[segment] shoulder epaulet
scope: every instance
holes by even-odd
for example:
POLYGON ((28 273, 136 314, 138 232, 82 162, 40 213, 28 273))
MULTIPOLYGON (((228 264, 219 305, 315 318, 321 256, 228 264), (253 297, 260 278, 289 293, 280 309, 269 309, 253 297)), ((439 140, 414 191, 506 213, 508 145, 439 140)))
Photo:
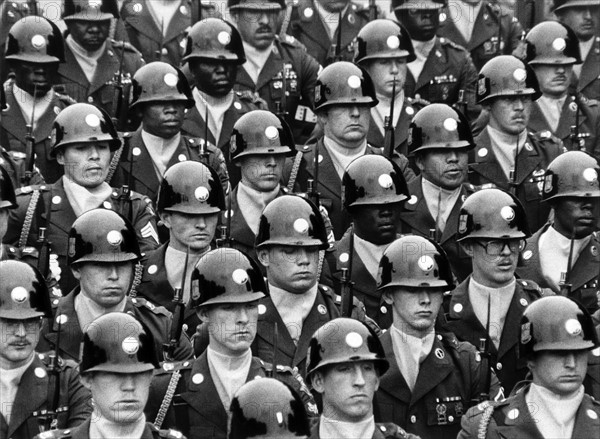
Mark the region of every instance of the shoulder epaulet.
POLYGON ((442 45, 451 47, 461 51, 467 51, 467 49, 451 40, 445 37, 440 37, 439 40, 442 45))
POLYGON ((286 34, 282 36, 277 36, 277 41, 278 41, 283 45, 294 47, 303 47, 302 43, 301 43, 294 37, 286 34))
POLYGON ((191 369, 193 361, 188 360, 183 361, 173 362, 163 362, 160 368, 155 371, 156 375, 166 374, 170 374, 176 371, 186 370, 187 369, 191 369))
POLYGON ((169 439, 186 439, 186 437, 179 431, 173 429, 169 429, 167 430, 158 430, 158 433, 159 437, 169 439))
POLYGON ((297 150, 302 152, 304 154, 312 152, 314 148, 314 144, 310 143, 312 144, 307 144, 300 146, 297 147, 297 150))
POLYGON ((385 438, 400 438, 404 439, 409 437, 408 433, 404 429, 397 425, 392 423, 376 423, 376 428, 382 433, 385 438))
POLYGON ((59 430, 49 430, 42 432, 35 436, 34 435, 34 439, 65 439, 70 438, 72 437, 71 430, 69 429, 62 430, 58 429, 59 430))
POLYGON ((66 104, 67 105, 71 105, 77 103, 77 101, 68 95, 63 93, 57 92, 55 92, 55 95, 58 100, 62 103, 66 104))
POLYGON ((160 314, 170 316, 171 314, 167 309, 162 306, 158 306, 153 304, 153 303, 142 297, 133 297, 130 299, 134 306, 139 308, 143 307, 150 310, 155 314, 160 314))
POLYGON ((516 279, 517 283, 519 283, 524 290, 537 292, 540 295, 542 295, 542 290, 540 286, 535 282, 531 280, 520 279, 516 279))
POLYGON ((118 49, 123 49, 126 51, 138 54, 141 56, 141 52, 128 42, 111 39, 110 42, 111 42, 111 46, 118 49))
POLYGON ((557 137, 547 130, 542 130, 544 131, 534 132, 529 132, 529 135, 534 139, 538 141, 557 143, 557 144, 561 143, 561 140, 557 137))
POLYGON ((258 94, 249 90, 240 90, 242 91, 237 91, 235 92, 237 96, 240 100, 244 100, 253 103, 260 103, 262 100, 258 94))
POLYGON ((15 192, 16 196, 25 196, 30 194, 34 192, 32 191, 38 190, 41 192, 45 192, 49 191, 49 189, 47 185, 27 185, 29 186, 24 186, 20 188, 17 188, 15 192))
POLYGON ((406 100, 407 104, 417 107, 421 109, 431 104, 431 102, 422 98, 419 94, 418 94, 413 97, 407 97, 406 100))

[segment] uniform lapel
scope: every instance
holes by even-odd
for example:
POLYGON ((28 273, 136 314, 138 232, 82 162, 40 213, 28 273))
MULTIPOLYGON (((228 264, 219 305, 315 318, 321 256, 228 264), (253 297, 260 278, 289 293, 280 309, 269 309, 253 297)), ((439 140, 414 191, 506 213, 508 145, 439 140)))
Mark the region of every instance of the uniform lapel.
POLYGON ((132 1, 122 7, 124 9, 138 5, 142 6, 142 10, 141 13, 135 13, 126 17, 126 23, 138 32, 153 41, 159 43, 163 42, 162 32, 157 25, 151 15, 146 4, 132 1))
POLYGON ((517 174, 516 183, 519 185, 535 170, 542 160, 542 157, 532 145, 532 141, 529 134, 524 145, 517 157, 517 174))
POLYGON ((531 113, 528 124, 527 128, 534 132, 538 132, 546 130, 550 130, 548 123, 539 105, 537 102, 533 102, 531 109, 531 113))
POLYGON ((265 311, 263 314, 259 315, 257 337, 261 338, 270 346, 274 346, 274 325, 276 322, 278 329, 277 347, 279 355, 284 354, 290 359, 294 359, 296 351, 296 347, 282 319, 269 296, 264 298, 259 302, 265 306, 265 311))
MULTIPOLYGON (((321 157, 323 157, 322 161, 318 164, 319 168, 319 185, 328 191, 332 195, 338 198, 341 198, 341 182, 332 160, 324 144, 322 138, 319 141, 319 156, 317 160, 321 157)), ((309 171, 312 175, 312 162, 309 160, 309 171)), ((314 148, 312 152, 314 158, 314 148)))
POLYGON ((454 368, 450 355, 447 353, 438 337, 436 336, 431 350, 429 354, 421 364, 413 392, 412 399, 413 404, 425 396, 448 376, 454 368))
POLYGON ((437 37, 435 43, 426 60, 416 85, 415 88, 415 92, 426 85, 437 76, 442 75, 449 68, 448 59, 438 38, 437 37))
POLYGON ((302 362, 306 357, 309 344, 312 337, 315 331, 336 316, 330 316, 328 312, 328 308, 323 297, 323 293, 320 290, 317 294, 315 301, 307 317, 303 322, 302 331, 297 346, 293 365, 295 366, 302 362))
POLYGON ((499 413, 493 417, 503 416, 504 423, 496 427, 499 437, 509 439, 519 439, 523 438, 538 439, 544 439, 540 432, 536 427, 536 423, 531 418, 531 414, 526 403, 525 398, 526 389, 522 389, 510 402, 507 406, 496 412, 499 413), (510 412, 511 416, 507 416, 510 412))
POLYGON ((441 237, 439 244, 442 245, 456 235, 458 227, 458 223, 459 215, 463 202, 467 198, 469 194, 465 186, 462 184, 461 192, 452 209, 447 219, 444 230, 441 237))
POLYGON ((165 36, 164 41, 167 42, 178 37, 180 35, 188 28, 191 26, 190 8, 187 5, 187 1, 182 1, 181 6, 177 9, 170 22, 165 36))
POLYGON ((63 179, 61 178, 52 185, 50 201, 50 210, 51 208, 50 220, 52 225, 67 234, 69 233, 73 223, 77 218, 64 190, 63 179))
MULTIPOLYGON (((75 297, 80 291, 79 286, 66 296, 60 299, 55 315, 64 315, 68 318, 67 323, 61 326, 60 352, 68 356, 75 361, 79 363, 80 357, 80 346, 83 339, 83 335, 74 306, 74 301, 75 297)), ((57 340, 57 332, 49 332, 45 335, 45 339, 54 347, 57 340)), ((57 331, 57 324, 54 323, 53 331, 57 331)))
POLYGON ((471 38, 466 48, 470 51, 479 46, 491 38, 498 35, 498 27, 499 25, 497 16, 489 9, 487 8, 485 2, 480 9, 479 13, 476 19, 471 38))
POLYGON ((238 187, 236 187, 231 194, 231 210, 227 213, 231 215, 231 225, 230 236, 235 240, 249 247, 254 247, 255 234, 250 228, 245 219, 237 200, 238 191, 238 187))
POLYGON ((411 392, 406 382, 399 369, 393 349, 393 345, 391 337, 390 329, 383 334, 380 339, 385 352, 385 356, 388 360, 390 365, 388 371, 381 377, 380 381, 379 392, 385 392, 390 394, 397 399, 408 405, 411 403, 411 392))
POLYGON ((539 243, 540 236, 550 227, 550 224, 546 224, 527 240, 527 245, 520 258, 520 264, 518 267, 517 272, 520 278, 525 279, 530 279, 534 280, 542 287, 549 287, 545 281, 544 275, 543 275, 540 262, 539 243))
POLYGON ((592 47, 589 52, 582 66, 581 73, 578 82, 578 88, 579 90, 583 89, 598 78, 600 75, 600 37, 594 37, 595 40, 592 47))
POLYGON ((478 173, 487 180, 493 182, 497 185, 503 188, 508 188, 508 179, 498 162, 492 149, 490 136, 487 129, 483 129, 479 136, 475 139, 476 147, 471 154, 469 167, 470 171, 478 173))
POLYGON ((498 359, 502 358, 508 351, 516 345, 519 340, 519 332, 521 321, 521 317, 525 308, 529 303, 527 296, 526 296, 520 283, 516 281, 515 291, 505 319, 500 342, 498 349, 498 359))
POLYGON ((571 270, 570 277, 572 281, 572 291, 576 290, 593 279, 599 277, 600 255, 598 250, 600 245, 594 234, 592 238, 586 247, 580 254, 571 270))
POLYGON ((12 86, 5 87, 6 99, 8 107, 8 110, 2 112, 2 127, 8 131, 12 136, 23 141, 27 135, 26 128, 26 122, 23 116, 18 103, 14 95, 12 86))
POLYGON ((446 20, 440 27, 440 34, 461 46, 467 48, 468 43, 465 39, 452 20, 446 20))
MULTIPOLYGON (((79 85, 87 90, 90 84, 86 76, 68 44, 65 44, 65 63, 59 64, 59 69, 58 71, 59 75, 79 85)), ((99 67, 102 64, 98 63, 99 67)))
MULTIPOLYGON (((134 179, 145 187, 146 189, 134 187, 135 191, 146 194, 154 200, 160 184, 160 182, 156 174, 155 168, 151 157, 142 139, 140 127, 131 137, 129 146, 130 150, 136 147, 140 149, 141 153, 139 156, 135 157, 133 166, 134 172, 134 179)), ((126 167, 126 171, 129 172, 128 164, 121 163, 126 167)))
POLYGON ((284 61, 279 52, 278 48, 274 43, 271 53, 268 58, 259 75, 256 86, 256 89, 260 89, 268 84, 273 77, 283 70, 283 65, 284 61))
POLYGON ((329 52, 331 46, 331 42, 329 34, 324 25, 312 1, 309 0, 300 5, 298 8, 299 21, 293 25, 295 28, 299 28, 306 37, 318 45, 327 53, 329 52), (310 13, 305 11, 310 10, 310 13))
POLYGON ((592 400, 594 399, 585 394, 583 400, 577 412, 575 420, 575 424, 572 435, 573 438, 588 438, 597 437, 598 433, 600 430, 600 418, 598 415, 598 404, 592 400))
POLYGON ((411 195, 411 199, 404 203, 404 210, 401 216, 401 221, 407 224, 410 228, 418 231, 424 236, 429 236, 429 230, 436 227, 435 222, 430 213, 425 200, 422 189, 422 176, 420 176, 409 184, 409 192, 411 195))
POLYGON ((116 72, 118 72, 120 64, 119 59, 115 57, 113 52, 107 47, 98 61, 97 67, 89 89, 88 94, 92 94, 102 87, 108 82, 112 80, 116 72))
POLYGON ((204 138, 204 134, 203 130, 205 126, 205 122, 203 116, 199 112, 195 105, 189 109, 185 115, 184 121, 182 125, 182 131, 187 133, 191 136, 204 138))

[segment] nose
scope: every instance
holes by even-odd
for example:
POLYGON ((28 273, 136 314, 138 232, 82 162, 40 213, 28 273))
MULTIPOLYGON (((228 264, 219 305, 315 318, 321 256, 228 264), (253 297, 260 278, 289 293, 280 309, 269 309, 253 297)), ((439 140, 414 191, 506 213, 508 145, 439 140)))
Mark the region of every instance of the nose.
POLYGON ((100 156, 98 147, 96 145, 92 145, 90 148, 90 159, 98 159, 99 157, 100 156))
POLYGON ((202 229, 206 228, 207 222, 206 224, 206 219, 204 215, 198 215, 196 221, 196 228, 201 229, 202 229))
POLYGON ((570 352, 564 355, 564 366, 567 368, 572 369, 575 367, 576 363, 575 354, 572 352, 570 352))
POLYGON ((14 334, 15 335, 19 337, 25 337, 27 333, 24 322, 20 321, 16 324, 14 334))
POLYGON ((108 278, 112 280, 115 280, 119 278, 118 267, 116 264, 110 264, 108 267, 108 278))
POLYGON ((360 115, 360 110, 359 106, 355 105, 354 105, 350 107, 350 113, 351 117, 359 117, 360 115))
POLYGON ((238 324, 243 324, 248 322, 249 320, 249 316, 248 311, 245 306, 241 306, 238 312, 237 321, 238 324))
POLYGON ((269 15, 265 12, 261 13, 258 18, 258 23, 263 24, 268 24, 269 22, 269 15))
POLYGON ((362 368, 362 364, 359 363, 354 365, 353 382, 354 385, 360 387, 364 386, 366 383, 363 369, 362 368))
POLYGON ((297 263, 300 265, 307 265, 309 262, 308 251, 304 248, 299 248, 299 250, 297 254, 297 263))
POLYGON ((391 65, 391 71, 392 75, 396 76, 397 75, 399 71, 400 65, 396 60, 392 60, 391 65))
POLYGON ((592 17, 592 9, 589 7, 583 9, 583 17, 586 19, 591 19, 592 17))
POLYGON ((424 290, 419 293, 419 303, 422 304, 429 304, 431 303, 431 299, 430 294, 427 290, 424 290))
POLYGON ((447 156, 446 161, 449 163, 453 163, 458 162, 458 155, 457 151, 453 150, 450 150, 447 154, 447 156))
POLYGON ((525 105, 523 99, 518 98, 513 100, 513 109, 518 110, 523 110, 525 105))
POLYGON ((121 390, 126 391, 130 391, 135 389, 135 376, 132 374, 124 374, 121 378, 121 390))
POLYGON ((503 241, 503 246, 501 250, 500 254, 505 256, 509 256, 512 252, 509 245, 509 241, 505 241, 504 243, 503 241))

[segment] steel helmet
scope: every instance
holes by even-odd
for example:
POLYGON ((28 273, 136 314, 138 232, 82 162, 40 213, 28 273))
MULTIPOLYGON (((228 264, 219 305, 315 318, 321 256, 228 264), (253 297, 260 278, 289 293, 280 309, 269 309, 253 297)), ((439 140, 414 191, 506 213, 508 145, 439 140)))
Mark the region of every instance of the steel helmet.
POLYGON ((540 298, 529 305, 525 310, 521 319, 518 358, 526 358, 536 352, 544 351, 587 350, 598 346, 599 344, 593 321, 587 310, 577 302, 566 297, 557 295, 540 298))
POLYGON ((379 339, 372 329, 362 322, 354 319, 346 318, 336 318, 321 326, 313 335, 310 341, 307 354, 306 382, 310 385, 314 372, 330 365, 352 362, 373 361, 378 370, 380 376, 384 374, 389 367, 383 348, 379 339))
POLYGON ((439 1, 433 0, 392 0, 391 5, 391 9, 395 11, 400 10, 419 10, 440 9, 446 6, 447 1, 443 0, 439 1))
POLYGON ((318 76, 315 91, 314 107, 315 111, 323 109, 331 105, 364 105, 373 106, 377 105, 378 101, 376 97, 374 85, 368 73, 361 67, 350 62, 340 61, 331 64, 323 69, 318 76))
POLYGON ((51 133, 52 143, 51 155, 55 157, 59 149, 73 144, 86 143, 107 142, 111 151, 116 151, 121 145, 121 141, 118 136, 116 129, 109 115, 102 109, 90 104, 82 103, 77 103, 67 107, 58 114, 53 125, 53 129, 51 133))
POLYGON ((433 103, 418 111, 412 120, 409 128, 408 139, 408 144, 411 155, 421 151, 436 149, 457 149, 462 148, 471 149, 475 147, 471 131, 469 124, 464 115, 445 104, 437 103, 433 103))
POLYGON ((119 18, 119 7, 116 0, 65 0, 62 17, 64 21, 78 20, 87 21, 104 21, 119 18))
POLYGON ((254 110, 245 114, 238 119, 235 124, 231 135, 229 152, 231 161, 235 161, 244 156, 253 155, 264 155, 283 154, 290 155, 295 152, 295 147, 292 133, 287 123, 282 119, 269 111, 261 110, 254 110))
POLYGON ((476 98, 478 104, 486 102, 492 98, 503 96, 518 96, 531 95, 533 100, 537 99, 540 96, 539 87, 536 77, 531 68, 515 57, 510 55, 500 55, 493 58, 484 65, 480 71, 476 89, 476 98))
POLYGON ((407 185, 401 170, 393 161, 381 155, 367 154, 354 159, 345 170, 342 180, 342 204, 345 209, 360 205, 377 205, 401 202, 410 197, 407 185))
POLYGON ((407 63, 416 60, 412 41, 405 28, 395 21, 387 19, 377 19, 365 25, 359 32, 356 38, 354 62, 360 65, 365 65, 365 61, 374 59, 391 58, 406 58, 407 63))
POLYGON ((145 330, 137 319, 127 313, 121 312, 111 312, 95 319, 89 326, 85 332, 83 340, 81 360, 79 368, 81 375, 92 372, 107 372, 121 374, 127 374, 147 372, 159 367, 157 355, 154 348, 154 341, 151 335, 145 330))
POLYGON ((586 153, 579 151, 569 151, 560 155, 551 162, 548 167, 545 174, 542 198, 543 201, 547 201, 561 197, 600 197, 600 185, 599 181, 600 167, 596 159, 586 153))
POLYGON ((301 437, 306 438, 310 436, 309 419, 301 399, 295 391, 287 384, 272 378, 263 378, 250 381, 243 385, 236 393, 231 403, 230 412, 229 432, 228 439, 268 438, 279 439, 289 439, 301 437))
POLYGON ((24 320, 43 316, 52 317, 52 310, 49 295, 45 280, 37 269, 24 262, 13 260, 0 261, 0 318, 19 320, 24 320))
POLYGON ((194 99, 187 79, 183 73, 177 68, 163 62, 157 61, 148 64, 140 68, 134 75, 132 80, 133 86, 133 98, 129 108, 131 109, 142 103, 184 101, 187 109, 195 105, 194 99))
POLYGON ((526 60, 529 65, 545 64, 558 65, 566 65, 577 64, 582 63, 578 39, 574 31, 567 26, 556 21, 545 21, 534 26, 526 36, 527 52, 526 60))
POLYGON ((86 262, 115 262, 136 261, 141 258, 141 254, 138 243, 135 230, 129 221, 118 213, 109 209, 97 208, 86 212, 76 219, 69 233, 68 244, 67 264, 71 265, 86 262))
POLYGON ((233 248, 223 247, 211 251, 202 256, 196 265, 191 276, 191 296, 189 306, 193 308, 210 305, 232 303, 243 303, 254 302, 266 296, 267 288, 263 276, 256 262, 246 254, 233 248))
POLYGON ((281 10, 286 8, 285 0, 228 0, 227 4, 229 11, 244 10, 281 10))
POLYGON ((161 182, 157 200, 157 211, 179 212, 186 214, 212 214, 225 210, 225 196, 217 173, 210 167, 202 163, 194 161, 186 161, 175 164, 167 169, 161 182))
POLYGON ((449 291, 455 288, 451 268, 445 251, 435 242, 423 237, 415 235, 408 235, 395 240, 386 248, 380 261, 377 279, 377 287, 378 291, 391 287, 424 288, 442 288, 449 291))
POLYGON ((470 195, 463 204, 460 210, 457 237, 457 241, 462 241, 466 239, 511 239, 526 238, 531 235, 528 225, 525 211, 520 201, 514 195, 499 189, 492 188, 481 190, 470 195))
POLYGON ((219 18, 206 18, 194 24, 189 32, 187 42, 186 49, 182 61, 187 61, 194 58, 199 58, 223 61, 230 61, 239 64, 244 64, 246 60, 242 39, 237 29, 231 23, 219 18))
POLYGON ((16 199, 15 189, 14 188, 9 174, 7 170, 2 166, 0 166, 0 209, 7 208, 13 209, 18 207, 16 199))
POLYGON ((562 10, 573 7, 589 7, 587 6, 595 7, 600 6, 600 0, 553 0, 551 7, 551 11, 554 12, 562 10))
POLYGON ((315 246, 322 250, 329 248, 325 224, 319 209, 310 201, 298 195, 284 195, 274 199, 264 209, 261 215, 258 231, 254 245, 258 249, 270 245, 282 245, 307 247, 315 246))
POLYGON ((15 23, 10 29, 6 43, 5 52, 5 59, 10 60, 16 60, 34 63, 53 63, 64 62, 64 41, 59 29, 54 23, 43 17, 37 16, 26 16, 15 23))

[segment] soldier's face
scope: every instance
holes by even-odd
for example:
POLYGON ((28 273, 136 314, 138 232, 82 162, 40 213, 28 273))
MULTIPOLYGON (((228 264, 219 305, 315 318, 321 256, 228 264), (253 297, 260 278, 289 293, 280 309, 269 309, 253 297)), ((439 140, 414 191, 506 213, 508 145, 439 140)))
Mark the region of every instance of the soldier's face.
POLYGON ((481 284, 493 288, 499 288, 508 285, 514 278, 514 274, 518 261, 519 251, 512 251, 506 244, 498 256, 494 256, 488 255, 485 248, 477 242, 470 240, 463 245, 463 247, 468 255, 472 257, 473 271, 473 278, 481 284))
POLYGON ((264 50, 268 48, 275 39, 275 36, 280 24, 280 10, 243 10, 235 13, 233 16, 236 22, 236 26, 240 33, 242 38, 246 43, 259 50, 264 50))
POLYGON ((0 318, 0 368, 5 369, 13 369, 24 365, 31 357, 38 343, 42 320, 38 317, 35 318, 22 320, 0 318))
POLYGON ((143 110, 142 125, 144 130, 153 135, 166 139, 171 138, 180 132, 185 115, 185 103, 181 101, 171 101, 169 102, 152 102, 144 105, 143 110))
POLYGON ((459 187, 466 180, 468 167, 468 154, 466 149, 451 149, 449 150, 430 150, 416 156, 416 163, 423 176, 430 182, 444 189, 453 190, 459 187))
POLYGON ((325 111, 319 113, 318 117, 320 122, 323 127, 324 135, 342 146, 349 148, 357 148, 361 146, 366 139, 370 123, 370 108, 366 105, 333 105, 325 111))
POLYGON ((583 6, 579 7, 570 7, 556 12, 560 21, 570 27, 581 41, 587 41, 595 35, 600 24, 600 7, 596 6, 583 6))
POLYGON ((349 2, 349 0, 318 0, 318 1, 325 10, 329 12, 336 12, 336 13, 341 11, 346 7, 349 2))
POLYGON ((206 311, 201 311, 203 321, 207 322, 210 339, 210 346, 218 352, 227 355, 239 355, 248 351, 256 335, 258 315, 258 301, 246 303, 233 303, 209 306, 206 311))
POLYGON ((555 201, 552 205, 555 215, 553 227, 562 234, 570 239, 574 231, 574 239, 581 239, 590 235, 594 230, 597 219, 600 212, 600 201, 598 198, 586 197, 562 197, 555 201))
POLYGON ((197 59, 193 59, 189 62, 191 71, 194 76, 196 87, 203 92, 213 96, 222 97, 227 95, 232 89, 236 79, 237 64, 230 62, 226 62, 213 60, 197 59))
POLYGON ((275 245, 265 249, 258 250, 258 256, 259 260, 267 269, 267 277, 270 284, 294 294, 304 294, 317 283, 317 278, 319 255, 319 251, 317 247, 305 247, 281 245, 275 245))
POLYGON ((364 205, 353 207, 351 213, 355 229, 355 233, 361 238, 374 244, 380 245, 388 244, 396 239, 397 229, 401 207, 401 203, 388 203, 379 205, 364 205))
POLYGON ((170 235, 169 245, 177 250, 185 252, 189 246, 191 252, 201 253, 209 249, 211 243, 214 237, 218 221, 219 213, 205 214, 189 214, 177 212, 162 212, 161 218, 165 226, 169 229, 170 235))
POLYGON ((111 159, 111 152, 107 142, 99 142, 97 143, 85 143, 73 144, 61 149, 57 154, 57 160, 59 164, 63 165, 66 177, 83 187, 90 188, 96 187, 103 183, 107 176, 111 159))
POLYGON ((573 65, 534 65, 533 67, 539 84, 540 90, 543 94, 553 98, 560 98, 567 93, 573 69, 573 65))
POLYGON ((91 391, 94 402, 95 411, 98 415, 111 422, 122 425, 132 424, 139 422, 148 398, 150 385, 152 378, 152 371, 136 373, 124 373, 94 372, 82 375, 81 380, 84 386, 91 391))
POLYGON ((362 422, 373 415, 373 397, 379 386, 380 381, 377 369, 372 361, 364 361, 335 364, 315 373, 312 379, 313 388, 323 396, 323 416, 333 420, 347 422, 362 422))
POLYGON ((32 96, 39 98, 45 96, 51 88, 55 81, 56 75, 58 68, 58 63, 41 63, 20 62, 16 63, 11 63, 15 72, 15 81, 17 86, 32 96))
POLYGON ((256 155, 244 156, 240 158, 241 176, 241 181, 247 186, 255 190, 262 192, 266 192, 273 191, 278 185, 281 179, 282 174, 285 162, 285 155, 279 154, 275 155, 256 155))
POLYGON ((373 60, 366 65, 366 69, 371 77, 377 94, 391 99, 394 95, 393 93, 395 84, 395 92, 397 96, 403 89, 407 70, 406 58, 383 58, 373 60))
POLYGON ((508 134, 517 135, 526 129, 530 117, 532 101, 530 96, 505 96, 494 98, 489 106, 490 118, 489 125, 498 130, 508 134))
POLYGON ((420 337, 425 335, 431 331, 435 323, 442 301, 443 295, 443 291, 439 289, 424 288, 412 289, 400 287, 391 287, 386 289, 383 296, 385 301, 392 306, 393 314, 393 325, 404 333, 420 337))
POLYGON ((104 43, 108 37, 110 26, 110 20, 98 21, 74 20, 70 20, 66 22, 72 38, 85 49, 90 52, 98 51, 104 43))
POLYGON ((421 9, 419 10, 400 10, 396 11, 396 17, 401 24, 405 26, 412 39, 419 41, 430 41, 435 35, 439 26, 439 9, 421 9))
POLYGON ((105 308, 110 308, 119 304, 125 297, 129 290, 133 276, 134 263, 130 261, 124 262, 85 262, 80 264, 76 264, 72 269, 74 276, 79 282, 81 286, 82 294, 94 302, 99 306, 105 308))
POLYGON ((568 396, 579 389, 587 372, 587 367, 588 351, 584 350, 577 351, 544 351, 537 353, 533 359, 528 361, 528 366, 533 376, 533 382, 561 396, 568 396))

